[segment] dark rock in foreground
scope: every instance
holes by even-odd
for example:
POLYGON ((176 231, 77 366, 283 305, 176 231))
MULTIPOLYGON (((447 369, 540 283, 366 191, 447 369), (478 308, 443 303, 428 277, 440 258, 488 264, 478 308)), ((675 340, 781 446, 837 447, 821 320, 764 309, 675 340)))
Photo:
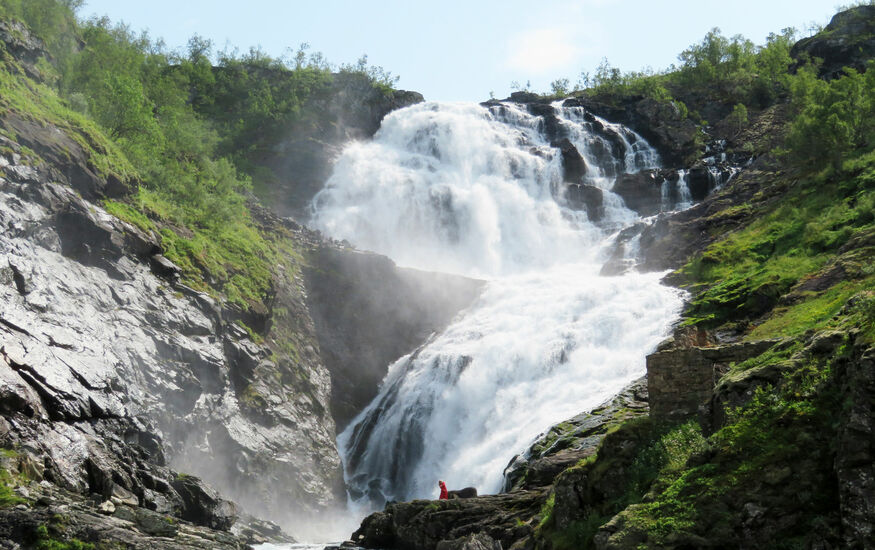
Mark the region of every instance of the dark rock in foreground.
POLYGON ((496 543, 505 549, 531 548, 531 539, 539 520, 539 513, 546 499, 546 492, 541 490, 530 490, 465 499, 428 501, 422 500, 388 505, 384 510, 367 517, 352 538, 353 542, 366 548, 390 549, 399 548, 414 550, 494 550, 496 543))
POLYGON ((581 460, 593 455, 609 429, 633 418, 648 415, 648 400, 647 379, 642 377, 628 386, 613 399, 589 412, 580 414, 551 428, 534 443, 525 454, 514 457, 505 470, 505 491, 548 487, 561 472, 575 465, 581 460))

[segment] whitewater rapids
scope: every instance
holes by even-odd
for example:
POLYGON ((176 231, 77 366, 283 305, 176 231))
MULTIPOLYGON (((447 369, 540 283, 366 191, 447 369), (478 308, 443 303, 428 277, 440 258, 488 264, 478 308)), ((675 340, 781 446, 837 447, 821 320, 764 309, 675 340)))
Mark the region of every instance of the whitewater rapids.
POLYGON ((623 127, 597 118, 576 107, 553 106, 554 118, 532 115, 524 106, 424 103, 388 114, 373 140, 347 146, 326 186, 314 199, 312 224, 328 235, 389 256, 402 266, 466 275, 488 280, 478 300, 418 350, 391 365, 377 397, 337 438, 352 499, 365 512, 390 500, 437 497, 437 479, 444 479, 451 488, 474 486, 483 494, 500 491, 505 465, 550 426, 598 405, 645 372, 645 357, 667 335, 680 310, 683 294, 658 283, 662 274, 630 272, 616 277, 598 276, 618 231, 640 220, 611 190, 617 175, 659 167, 659 156, 642 137, 623 127), (603 190, 604 216, 597 224, 590 221, 585 211, 569 208, 557 140, 568 138, 587 164, 583 183, 603 190))

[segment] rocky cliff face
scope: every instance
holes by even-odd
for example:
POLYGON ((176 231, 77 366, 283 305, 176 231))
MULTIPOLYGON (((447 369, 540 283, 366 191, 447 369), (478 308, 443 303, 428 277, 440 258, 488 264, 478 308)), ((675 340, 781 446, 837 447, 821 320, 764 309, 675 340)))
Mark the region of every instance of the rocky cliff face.
MULTIPOLYGON (((335 504, 343 494, 339 459, 334 448, 333 421, 327 409, 331 382, 314 349, 297 362, 251 342, 245 330, 224 321, 222 307, 208 296, 176 283, 174 267, 162 257, 154 237, 118 220, 47 173, 28 165, 38 159, 14 153, 3 157, 2 201, 0 207, 4 256, 2 298, 4 306, 0 317, 7 409, 30 420, 8 424, 7 441, 19 445, 36 445, 52 465, 52 478, 71 490, 106 492, 116 483, 135 494, 140 504, 166 513, 173 508, 166 495, 155 492, 154 484, 124 465, 124 456, 104 451, 110 469, 97 476, 93 471, 94 447, 105 447, 102 432, 93 433, 95 427, 109 421, 117 438, 148 450, 145 456, 202 476, 252 508, 266 511, 279 502, 299 501, 298 513, 313 513, 335 504), (297 391, 297 377, 307 377, 309 394, 297 391)), ((291 282, 292 293, 301 291, 291 282)))
MULTIPOLYGON (((261 231, 288 239, 303 255, 291 257, 274 273, 268 310, 245 314, 237 307, 180 283, 180 269, 162 255, 159 237, 113 217, 103 207, 103 199, 126 196, 135 182, 108 175, 93 162, 91 144, 70 129, 7 108, 0 116, 0 402, 0 443, 5 457, 0 465, 0 501, 11 486, 17 490, 0 503, 0 545, 53 539, 112 540, 131 546, 238 548, 245 542, 227 532, 243 512, 278 521, 291 530, 310 524, 346 503, 332 406, 347 419, 366 403, 354 391, 373 392, 390 361, 414 348, 475 295, 479 284, 399 270, 384 257, 368 256, 383 284, 355 285, 362 273, 320 263, 320 258, 363 258, 253 204, 253 216, 261 231), (338 338, 365 326, 387 328, 363 333, 376 339, 341 343, 338 338), (373 344, 361 385, 355 386, 358 353, 367 354, 373 344), (362 313, 381 316, 382 325, 347 308, 346 302, 375 305, 362 313), (447 283, 464 290, 456 301, 448 301, 447 283), (316 310, 307 298, 309 290, 327 300, 316 310), (339 332, 318 334, 319 323, 340 327, 339 332), (335 295, 332 287, 353 280, 335 295), (390 297, 399 284, 405 291, 390 297)), ((342 100, 334 105, 332 143, 374 132, 385 112, 422 96, 397 92, 344 111, 342 100), (337 121, 351 116, 349 133, 337 121)), ((29 75, 40 77, 34 61, 45 53, 23 26, 3 22, 0 36, 29 75)), ((280 536, 280 531, 250 518, 243 532, 253 541, 280 536)), ((327 172, 330 146, 322 142, 318 158, 308 160, 315 181, 327 172)), ((350 99, 349 86, 337 91, 338 98, 350 99)))
POLYGON ((398 268, 387 257, 343 248, 319 247, 311 253, 309 265, 304 270, 308 290, 307 299, 326 366, 331 374, 332 388, 331 407, 339 432, 376 396, 378 387, 392 362, 415 349, 433 333, 441 331, 458 312, 468 306, 479 293, 483 282, 463 277, 398 268))
POLYGON ((875 6, 863 5, 836 14, 822 32, 799 41, 792 48, 791 55, 802 62, 806 59, 821 59, 820 75, 826 78, 836 78, 842 75, 846 66, 859 71, 865 70, 867 64, 875 55, 875 6))

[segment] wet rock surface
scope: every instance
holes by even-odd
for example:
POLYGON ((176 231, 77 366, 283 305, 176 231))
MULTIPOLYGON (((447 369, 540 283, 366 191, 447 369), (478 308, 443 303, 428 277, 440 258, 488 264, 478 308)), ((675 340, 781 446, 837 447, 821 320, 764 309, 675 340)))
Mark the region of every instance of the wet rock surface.
POLYGON ((579 210, 585 211, 589 220, 597 222, 603 219, 605 213, 604 202, 604 194, 603 190, 593 185, 579 184, 569 184, 566 189, 566 200, 570 207, 579 210))
POLYGON ((573 184, 578 184, 582 183, 587 171, 586 163, 580 153, 571 141, 567 137, 560 140, 552 142, 551 146, 560 150, 564 181, 573 184))
POLYGON ((539 438, 526 453, 513 458, 504 472, 505 481, 504 490, 511 491, 549 486, 562 471, 575 465, 581 460, 593 455, 609 429, 625 421, 648 414, 648 387, 646 378, 640 378, 628 386, 614 398, 589 412, 580 414, 553 427, 539 438))
POLYGON ((681 167, 690 164, 701 156, 701 138, 699 128, 681 112, 678 106, 670 102, 661 102, 651 98, 629 98, 619 105, 611 104, 592 98, 581 97, 566 99, 564 106, 580 106, 599 116, 614 122, 618 122, 636 131, 658 150, 667 166, 681 167))
POLYGON ((383 256, 343 248, 319 247, 310 254, 311 261, 304 271, 308 290, 307 303, 314 321, 325 364, 331 374, 333 389, 331 407, 340 432, 377 394, 378 386, 386 374, 389 365, 402 356, 413 351, 432 334, 445 328, 455 315, 474 301, 484 282, 459 276, 425 272, 411 269, 397 268, 391 260, 383 256))

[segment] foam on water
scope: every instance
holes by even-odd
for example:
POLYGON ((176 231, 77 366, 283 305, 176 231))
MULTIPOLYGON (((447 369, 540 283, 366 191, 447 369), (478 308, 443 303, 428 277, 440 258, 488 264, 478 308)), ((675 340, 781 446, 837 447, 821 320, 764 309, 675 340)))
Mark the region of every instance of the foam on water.
POLYGON ((549 136, 543 119, 514 104, 485 108, 478 105, 424 103, 389 114, 374 139, 347 147, 324 190, 315 197, 312 223, 327 234, 388 255, 401 265, 487 278, 488 282, 478 301, 420 349, 392 365, 377 397, 338 438, 351 495, 365 510, 389 499, 435 498, 438 478, 454 487, 474 485, 483 493, 499 491, 506 463, 549 426, 599 404, 644 372, 644 358, 666 334, 680 309, 682 294, 659 284, 660 274, 630 274, 619 277, 599 277, 613 231, 639 219, 610 191, 617 174, 657 167, 659 155, 640 136, 621 126, 592 117, 579 108, 555 107, 559 136, 549 136), (565 207, 561 157, 549 143, 559 137, 571 139, 587 163, 586 183, 605 189, 606 217, 599 225, 589 222, 585 213, 565 207))

